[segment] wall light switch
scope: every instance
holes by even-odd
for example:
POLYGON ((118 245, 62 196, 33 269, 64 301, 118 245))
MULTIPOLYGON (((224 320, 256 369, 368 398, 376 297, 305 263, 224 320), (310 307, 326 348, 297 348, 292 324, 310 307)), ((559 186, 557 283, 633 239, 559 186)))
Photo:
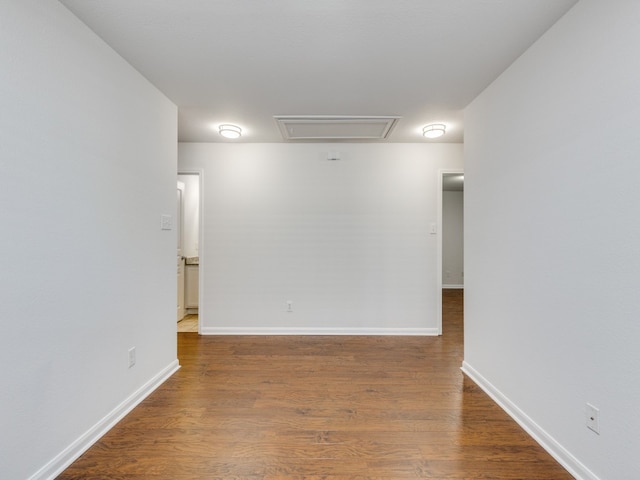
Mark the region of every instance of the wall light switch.
POLYGON ((162 214, 161 217, 161 230, 172 230, 172 215, 162 214))

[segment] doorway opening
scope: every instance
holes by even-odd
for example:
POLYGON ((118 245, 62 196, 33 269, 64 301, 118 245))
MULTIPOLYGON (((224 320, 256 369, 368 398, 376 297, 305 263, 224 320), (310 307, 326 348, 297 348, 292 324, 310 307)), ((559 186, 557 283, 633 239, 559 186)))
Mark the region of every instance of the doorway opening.
POLYGON ((460 169, 444 169, 439 171, 438 208, 437 226, 438 236, 437 283, 439 303, 438 313, 439 323, 439 334, 443 335, 443 292, 449 297, 453 295, 462 295, 464 286, 464 171, 460 169))
POLYGON ((181 226, 178 230, 178 242, 181 247, 182 275, 178 274, 178 304, 182 298, 183 304, 183 316, 178 315, 177 332, 200 332, 202 310, 200 305, 203 266, 202 243, 202 176, 200 171, 179 171, 177 176, 178 184, 182 186, 182 202, 177 204, 180 210, 176 216, 181 219, 181 226))

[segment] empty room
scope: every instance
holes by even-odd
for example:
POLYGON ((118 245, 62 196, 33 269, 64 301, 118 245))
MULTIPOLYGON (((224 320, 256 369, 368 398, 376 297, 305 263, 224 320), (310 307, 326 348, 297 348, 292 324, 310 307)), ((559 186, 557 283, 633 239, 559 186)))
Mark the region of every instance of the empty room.
POLYGON ((634 283, 640 272, 640 188, 640 138, 636 126, 640 111, 640 3, 634 0, 409 0, 237 1, 185 0, 1 0, 0 5, 0 150, 2 247, 6 254, 2 275, 2 391, 0 395, 0 477, 8 479, 480 479, 635 480, 640 477, 640 321, 640 297, 634 283))

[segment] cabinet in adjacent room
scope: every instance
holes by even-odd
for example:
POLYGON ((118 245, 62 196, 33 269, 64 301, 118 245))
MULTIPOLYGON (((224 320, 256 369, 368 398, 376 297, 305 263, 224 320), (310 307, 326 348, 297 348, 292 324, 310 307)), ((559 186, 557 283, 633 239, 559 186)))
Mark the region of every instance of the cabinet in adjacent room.
POLYGON ((191 265, 187 264, 185 267, 185 308, 189 310, 196 309, 196 312, 189 311, 188 313, 197 313, 199 298, 199 265, 191 265))

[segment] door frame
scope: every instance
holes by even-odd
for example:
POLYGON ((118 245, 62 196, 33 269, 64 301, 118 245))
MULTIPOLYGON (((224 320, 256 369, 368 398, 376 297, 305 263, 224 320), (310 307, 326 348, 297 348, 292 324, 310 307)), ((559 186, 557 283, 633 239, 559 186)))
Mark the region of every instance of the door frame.
POLYGON ((205 251, 204 244, 205 234, 204 221, 205 217, 204 212, 204 169, 182 168, 178 168, 177 175, 197 175, 199 187, 199 218, 198 249, 199 265, 198 274, 199 287, 198 296, 198 334, 202 335, 202 326, 205 313, 203 306, 203 302, 205 261, 205 251))
POLYGON ((448 168, 446 169, 439 169, 437 178, 438 182, 437 197, 437 221, 436 225, 437 237, 437 252, 436 273, 437 277, 436 282, 437 294, 438 302, 437 300, 438 335, 442 335, 443 330, 442 325, 442 318, 443 314, 442 303, 442 290, 443 284, 442 279, 443 257, 443 180, 446 175, 464 175, 464 168, 448 168))
POLYGON ((185 303, 184 277, 185 273, 184 266, 183 245, 184 241, 183 228, 184 224, 183 220, 184 214, 184 198, 185 184, 179 180, 177 182, 177 202, 175 226, 177 233, 176 237, 177 245, 177 320, 179 321, 184 318, 186 310, 184 305, 185 303))

